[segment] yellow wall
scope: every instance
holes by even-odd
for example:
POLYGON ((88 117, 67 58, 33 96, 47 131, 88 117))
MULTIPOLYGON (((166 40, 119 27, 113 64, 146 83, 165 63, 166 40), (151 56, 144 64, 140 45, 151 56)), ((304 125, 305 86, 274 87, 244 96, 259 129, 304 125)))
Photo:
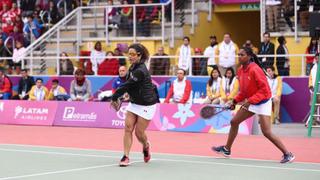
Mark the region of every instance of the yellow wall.
MULTIPOLYGON (((229 32, 232 36, 233 41, 240 46, 248 39, 252 40, 255 46, 258 46, 260 39, 260 19, 259 12, 255 11, 250 11, 246 12, 239 12, 217 13, 213 13, 212 21, 210 22, 207 21, 207 12, 199 12, 199 22, 195 28, 195 33, 191 35, 190 30, 191 26, 184 26, 184 35, 189 36, 191 40, 191 46, 194 48, 198 47, 204 50, 209 44, 209 35, 216 35, 220 43, 223 38, 224 33, 229 32)), ((171 51, 174 53, 176 48, 182 44, 182 40, 176 40, 175 45, 175 49, 171 51)))

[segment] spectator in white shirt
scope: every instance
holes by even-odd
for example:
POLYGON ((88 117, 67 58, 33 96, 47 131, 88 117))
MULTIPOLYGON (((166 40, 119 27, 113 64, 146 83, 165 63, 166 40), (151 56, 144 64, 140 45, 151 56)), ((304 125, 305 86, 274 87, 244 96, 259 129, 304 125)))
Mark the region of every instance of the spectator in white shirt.
POLYGON ((191 49, 190 42, 190 38, 186 36, 183 39, 183 43, 177 50, 176 54, 179 58, 177 60, 176 64, 177 64, 179 69, 182 69, 188 72, 189 68, 190 68, 190 64, 192 60, 191 56, 194 55, 194 51, 192 47, 191 49))
POLYGON ((231 36, 229 33, 225 33, 224 36, 224 40, 220 43, 219 44, 216 50, 216 55, 218 56, 219 62, 219 70, 221 74, 225 74, 226 69, 230 67, 232 67, 236 72, 236 57, 238 50, 238 46, 231 40, 231 36))
POLYGON ((90 58, 92 65, 92 69, 95 75, 97 75, 98 70, 98 66, 105 60, 106 53, 102 50, 102 46, 100 41, 97 41, 95 45, 93 50, 91 51, 90 58))
POLYGON ((206 48, 204 52, 204 56, 211 56, 208 58, 207 65, 207 70, 208 74, 211 74, 211 71, 216 67, 215 54, 217 46, 217 40, 216 36, 210 36, 210 45, 206 48))
POLYGON ((16 74, 20 74, 22 62, 23 59, 25 54, 25 50, 27 50, 23 46, 22 42, 18 41, 16 41, 16 47, 13 52, 12 59, 11 63, 10 61, 9 63, 10 69, 15 69, 16 73, 16 74))

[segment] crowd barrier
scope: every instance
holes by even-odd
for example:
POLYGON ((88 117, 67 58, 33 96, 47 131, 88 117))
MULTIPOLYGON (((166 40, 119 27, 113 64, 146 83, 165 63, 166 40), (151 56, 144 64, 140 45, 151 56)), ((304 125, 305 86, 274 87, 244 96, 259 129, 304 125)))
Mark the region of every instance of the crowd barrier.
MULTIPOLYGON (((27 125, 59 126, 78 127, 111 128, 124 128, 125 111, 127 104, 123 104, 120 110, 116 112, 111 108, 109 102, 80 102, 44 101, 40 102, 30 101, 2 100, 0 103, 0 124, 27 125)), ((152 120, 148 129, 156 131, 192 132, 213 133, 229 133, 230 121, 235 112, 236 111, 225 111, 216 115, 210 119, 202 119, 199 114, 200 110, 203 105, 197 104, 157 104, 157 110, 155 116, 152 120)), ((252 133, 253 118, 251 118, 240 124, 239 133, 247 135, 252 133)))
MULTIPOLYGON (((309 106, 310 97, 310 93, 308 87, 308 77, 283 77, 283 86, 281 100, 280 114, 281 118, 281 122, 288 123, 294 122, 295 123, 301 123, 304 118, 310 110, 310 104, 309 106)), ((92 82, 92 93, 96 98, 101 90, 111 90, 112 86, 112 83, 116 76, 101 76, 97 77, 93 76, 86 77, 92 82)), ((154 76, 156 77, 152 77, 153 82, 158 88, 160 98, 165 98, 166 92, 167 92, 171 82, 177 78, 170 76, 163 77, 159 76, 154 76)), ((208 77, 188 77, 192 84, 193 97, 206 94, 206 84, 208 80, 208 77)), ((54 79, 59 79, 60 84, 69 92, 71 81, 75 78, 71 76, 34 76, 34 78, 42 77, 44 81, 44 85, 48 88, 51 88, 51 81, 54 79)), ((17 90, 17 87, 20 77, 11 77, 14 86, 14 90, 17 90)))

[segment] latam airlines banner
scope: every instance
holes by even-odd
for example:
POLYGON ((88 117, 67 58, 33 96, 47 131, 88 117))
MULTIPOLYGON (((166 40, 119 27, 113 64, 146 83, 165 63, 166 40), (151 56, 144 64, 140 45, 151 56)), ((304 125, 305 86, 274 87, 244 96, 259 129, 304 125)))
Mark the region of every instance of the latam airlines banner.
POLYGON ((44 102, 24 101, 14 101, 8 100, 10 101, 0 101, 0 123, 6 124, 29 125, 47 125, 51 126, 53 123, 55 116, 58 104, 58 102, 53 102, 53 101, 42 103, 44 102))
MULTIPOLYGON (((26 101, 15 101, 0 101, 0 124, 13 124, 59 126, 85 127, 106 128, 124 128, 125 124, 125 116, 127 104, 123 104, 120 110, 117 112, 110 108, 110 104, 105 102, 58 102, 44 101, 40 102, 26 101)), ((230 122, 235 112, 227 111, 218 114, 210 119, 202 119, 199 114, 200 110, 203 105, 195 104, 158 104, 155 116, 152 120, 148 129, 158 131, 192 132, 213 133, 227 133, 230 128, 230 122)), ((252 130, 253 118, 251 118, 241 124, 239 128, 239 134, 251 134, 252 130)))
POLYGON ((216 4, 231 4, 246 3, 257 3, 261 1, 259 0, 213 0, 213 3, 216 4))

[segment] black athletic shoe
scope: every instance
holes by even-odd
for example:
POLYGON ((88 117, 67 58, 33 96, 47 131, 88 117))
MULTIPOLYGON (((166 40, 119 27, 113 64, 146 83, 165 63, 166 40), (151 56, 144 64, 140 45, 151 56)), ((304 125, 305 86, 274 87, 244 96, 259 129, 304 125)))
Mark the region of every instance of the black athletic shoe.
POLYGON ((231 153, 231 151, 226 149, 225 146, 219 146, 217 147, 213 147, 211 148, 212 150, 213 151, 220 154, 224 155, 226 157, 230 157, 231 153))

